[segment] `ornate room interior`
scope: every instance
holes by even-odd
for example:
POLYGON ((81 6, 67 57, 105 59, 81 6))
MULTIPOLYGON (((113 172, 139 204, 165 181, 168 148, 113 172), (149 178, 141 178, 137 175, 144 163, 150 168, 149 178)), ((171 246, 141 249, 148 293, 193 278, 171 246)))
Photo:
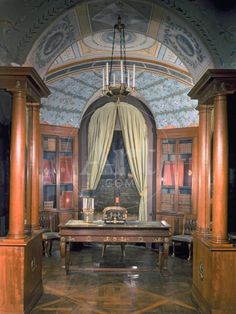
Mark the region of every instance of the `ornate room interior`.
MULTIPOLYGON (((68 221, 101 221, 106 207, 115 206, 125 208, 127 222, 138 221, 142 224, 167 221, 169 236, 157 234, 156 242, 159 246, 159 263, 169 263, 167 250, 183 237, 187 220, 193 222, 195 228, 188 247, 188 272, 191 264, 191 296, 202 313, 233 313, 236 306, 234 295, 236 284, 234 277, 236 266, 236 212, 234 206, 236 195, 235 101, 236 97, 236 5, 233 1, 205 0, 120 0, 116 1, 42 0, 4 1, 0 3, 0 250, 1 273, 0 278, 0 313, 30 313, 42 296, 44 288, 42 274, 47 273, 43 260, 53 263, 42 240, 42 223, 45 211, 54 217, 54 238, 61 241, 62 260, 68 273, 67 248, 73 237, 65 227, 68 221), (124 39, 113 36, 117 28, 124 39)), ((136 242, 140 230, 124 241, 121 231, 106 243, 152 242, 145 233, 136 242)), ((78 242, 90 242, 92 234, 78 242)), ((119 217, 116 211, 115 224, 119 217)))

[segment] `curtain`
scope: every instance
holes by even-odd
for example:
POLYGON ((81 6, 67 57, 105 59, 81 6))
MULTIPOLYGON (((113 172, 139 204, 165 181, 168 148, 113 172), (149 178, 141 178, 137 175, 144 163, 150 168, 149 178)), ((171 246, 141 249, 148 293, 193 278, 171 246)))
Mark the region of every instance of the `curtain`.
POLYGON ((88 189, 96 189, 103 171, 109 152, 111 146, 115 124, 117 112, 117 105, 113 103, 109 103, 96 110, 92 116, 89 124, 88 137, 88 161, 89 165, 88 172, 89 172, 88 179, 88 189))
POLYGON ((140 112, 133 106, 126 103, 118 103, 118 112, 122 133, 130 167, 137 189, 140 195, 139 216, 139 220, 147 221, 147 127, 144 118, 140 112))

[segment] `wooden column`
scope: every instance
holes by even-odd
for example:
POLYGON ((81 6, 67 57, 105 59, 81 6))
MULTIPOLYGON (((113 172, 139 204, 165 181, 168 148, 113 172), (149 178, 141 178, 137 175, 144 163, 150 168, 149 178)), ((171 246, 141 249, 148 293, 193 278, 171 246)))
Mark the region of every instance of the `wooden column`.
POLYGON ((31 105, 32 111, 32 127, 33 125, 32 134, 32 226, 33 230, 36 230, 40 228, 39 225, 39 158, 40 136, 40 130, 39 113, 40 109, 39 104, 36 103, 31 105))
POLYGON ((9 237, 17 239, 24 238, 24 218, 25 196, 25 156, 26 134, 26 94, 21 91, 13 92, 12 117, 11 140, 10 172, 10 187, 9 214, 9 237))
MULTIPOLYGON (((213 161, 212 174, 210 173, 205 173, 207 185, 210 179, 210 174, 212 175, 213 182, 212 219, 212 236, 200 236, 196 233, 193 241, 193 267, 192 294, 202 313, 235 313, 236 301, 234 291, 236 291, 235 271, 236 267, 236 247, 227 240, 227 218, 228 176, 228 136, 227 113, 227 99, 228 95, 233 95, 236 91, 236 70, 222 69, 209 69, 196 84, 188 95, 193 99, 197 99, 200 104, 214 104, 213 157, 213 161)), ((203 213, 199 212, 200 227, 204 229, 206 220, 203 213)), ((204 171, 204 156, 201 150, 206 148, 199 146, 199 154, 201 154, 202 170, 204 171)), ((199 191, 199 210, 201 211, 202 193, 204 192, 199 191)), ((209 130, 205 132, 200 130, 202 136, 207 136, 209 130)), ((202 181, 203 175, 199 175, 199 180, 202 181)), ((203 127, 201 120, 199 128, 203 127)), ((200 112, 200 119, 204 118, 200 112)), ((198 186, 203 190, 201 183, 198 186)), ((207 115, 204 119, 208 121, 207 115)), ((209 156, 207 151, 205 156, 209 156)), ((198 138, 202 141, 201 136, 198 138)))
POLYGON ((31 108, 27 105, 27 128, 26 126, 27 138, 27 160, 26 181, 26 189, 25 193, 26 197, 26 213, 25 220, 26 218, 25 225, 25 229, 28 235, 29 234, 30 234, 32 230, 32 226, 31 222, 32 216, 31 211, 32 213, 32 166, 31 155, 32 143, 31 145, 32 139, 32 128, 33 130, 32 121, 32 112, 31 108))
POLYGON ((213 215, 212 232, 212 243, 227 243, 227 227, 228 187, 228 136, 227 113, 227 100, 226 95, 216 95, 214 98, 214 127, 213 150, 213 210, 212 217, 213 215))
POLYGON ((197 234, 202 235, 209 233, 210 217, 210 199, 211 181, 210 183, 211 175, 210 176, 211 169, 211 118, 212 106, 206 105, 198 105, 199 115, 199 139, 198 154, 199 158, 198 163, 199 170, 198 183, 198 199, 197 222, 197 234))

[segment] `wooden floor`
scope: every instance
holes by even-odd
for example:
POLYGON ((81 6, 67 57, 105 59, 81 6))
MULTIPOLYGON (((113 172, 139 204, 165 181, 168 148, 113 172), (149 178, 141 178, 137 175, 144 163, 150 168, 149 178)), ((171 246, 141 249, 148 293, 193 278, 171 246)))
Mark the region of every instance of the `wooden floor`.
POLYGON ((101 257, 101 253, 102 249, 101 245, 88 245, 76 250, 72 251, 72 264, 70 274, 66 275, 64 270, 60 266, 60 257, 58 244, 54 248, 53 254, 50 258, 43 257, 43 277, 44 293, 35 308, 33 309, 32 314, 57 314, 88 314, 92 313, 105 314, 109 313, 114 314, 123 314, 130 313, 134 314, 149 313, 161 313, 166 314, 177 313, 181 314, 200 313, 193 301, 191 295, 192 271, 192 265, 186 259, 174 257, 169 258, 169 271, 160 273, 156 266, 157 256, 157 251, 140 246, 126 246, 126 255, 125 260, 121 261, 121 251, 119 246, 109 246, 103 259, 101 257))

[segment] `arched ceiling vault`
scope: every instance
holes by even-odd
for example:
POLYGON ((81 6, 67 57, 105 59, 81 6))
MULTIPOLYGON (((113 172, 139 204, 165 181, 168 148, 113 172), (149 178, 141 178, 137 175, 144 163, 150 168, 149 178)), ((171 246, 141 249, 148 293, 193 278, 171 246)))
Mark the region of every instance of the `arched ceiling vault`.
POLYGON ((114 1, 102 0, 93 1, 67 0, 10 0, 2 0, 0 4, 0 65, 16 64, 34 66, 47 83, 52 92, 51 97, 43 102, 41 121, 54 124, 62 124, 79 126, 83 110, 94 94, 99 94, 101 78, 101 68, 110 57, 110 50, 112 29, 119 13, 126 26, 127 58, 128 62, 137 64, 137 92, 148 104, 153 114, 158 127, 179 127, 197 124, 196 103, 190 100, 187 95, 192 86, 208 68, 234 68, 236 64, 235 29, 235 5, 232 1, 228 7, 217 0, 121 0, 114 1))

